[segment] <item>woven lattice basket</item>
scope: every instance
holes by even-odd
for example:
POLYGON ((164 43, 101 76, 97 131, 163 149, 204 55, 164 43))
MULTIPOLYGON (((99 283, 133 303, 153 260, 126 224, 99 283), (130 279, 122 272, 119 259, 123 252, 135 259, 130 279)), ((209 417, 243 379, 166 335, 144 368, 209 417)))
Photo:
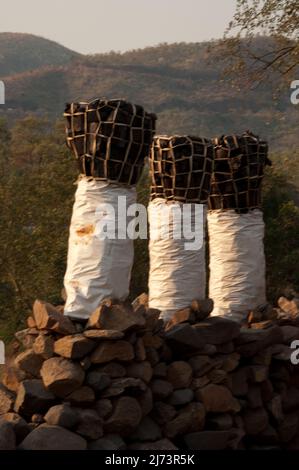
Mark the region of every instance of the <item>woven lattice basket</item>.
POLYGON ((215 154, 214 169, 211 182, 211 193, 208 201, 210 210, 226 210, 233 209, 240 213, 246 212, 261 207, 261 189, 265 166, 272 164, 268 158, 268 144, 250 132, 245 132, 241 136, 233 135, 223 136, 214 140, 215 148, 215 154))
POLYGON ((186 203, 206 203, 209 195, 213 160, 213 146, 211 141, 203 138, 188 136, 174 136, 158 136, 154 138, 150 159, 151 179, 151 200, 159 197, 168 200, 180 201, 186 203))
POLYGON ((140 105, 134 105, 123 100, 103 100, 97 99, 91 102, 67 103, 64 115, 67 122, 66 126, 67 144, 72 150, 78 162, 79 170, 81 174, 103 180, 129 185, 136 185, 141 175, 145 159, 149 154, 155 130, 156 115, 147 113, 140 105))

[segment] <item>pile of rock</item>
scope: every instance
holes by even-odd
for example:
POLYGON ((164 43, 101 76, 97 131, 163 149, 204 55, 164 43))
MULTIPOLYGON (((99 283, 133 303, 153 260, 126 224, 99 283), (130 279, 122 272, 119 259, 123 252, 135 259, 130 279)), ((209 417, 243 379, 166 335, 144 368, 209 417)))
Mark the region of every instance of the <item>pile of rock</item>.
POLYGON ((194 301, 191 307, 177 312, 171 322, 165 326, 159 319, 159 311, 147 308, 147 298, 143 294, 131 304, 122 304, 105 301, 93 314, 87 324, 75 322, 62 315, 64 309, 37 300, 33 307, 33 315, 27 319, 28 328, 15 334, 22 348, 4 373, 0 393, 0 449, 102 449, 109 450, 132 449, 212 449, 299 448, 299 366, 292 365, 290 343, 299 338, 298 301, 280 300, 281 313, 269 308, 250 313, 248 324, 241 326, 227 319, 208 316, 213 307, 211 300, 194 301))

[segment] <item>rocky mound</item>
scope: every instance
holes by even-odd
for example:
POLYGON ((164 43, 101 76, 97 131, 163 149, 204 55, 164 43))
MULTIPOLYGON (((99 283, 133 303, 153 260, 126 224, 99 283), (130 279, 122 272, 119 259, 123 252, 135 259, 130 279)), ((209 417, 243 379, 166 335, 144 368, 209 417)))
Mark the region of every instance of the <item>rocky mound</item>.
POLYGON ((95 449, 115 450, 126 449, 214 449, 299 448, 299 368, 289 358, 294 351, 290 347, 293 340, 299 339, 298 302, 281 299, 280 306, 285 313, 267 307, 251 313, 245 326, 241 326, 227 319, 208 316, 213 306, 210 300, 192 302, 192 307, 178 312, 166 327, 159 318, 159 311, 147 308, 147 298, 143 294, 131 305, 105 301, 93 314, 87 324, 75 322, 62 315, 63 309, 37 300, 33 307, 33 315, 27 319, 28 328, 15 334, 23 349, 4 373, 0 391, 0 449, 95 449))

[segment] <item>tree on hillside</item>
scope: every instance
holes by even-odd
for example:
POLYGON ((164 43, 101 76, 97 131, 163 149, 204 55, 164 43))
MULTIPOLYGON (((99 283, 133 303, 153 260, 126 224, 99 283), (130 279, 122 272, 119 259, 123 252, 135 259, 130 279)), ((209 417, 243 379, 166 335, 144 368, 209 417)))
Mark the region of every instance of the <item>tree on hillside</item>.
POLYGON ((290 77, 299 66, 299 0, 237 0, 236 12, 227 30, 224 41, 224 54, 230 56, 229 67, 232 73, 242 78, 243 82, 246 76, 258 82, 279 77, 290 77), (265 51, 263 36, 268 36, 267 46, 265 51))

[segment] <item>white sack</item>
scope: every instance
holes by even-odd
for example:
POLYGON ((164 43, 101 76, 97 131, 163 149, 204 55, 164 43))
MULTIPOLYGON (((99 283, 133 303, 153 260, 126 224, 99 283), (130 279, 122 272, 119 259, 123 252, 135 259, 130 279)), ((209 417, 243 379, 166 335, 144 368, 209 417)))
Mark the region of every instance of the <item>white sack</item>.
POLYGON ((209 250, 210 258, 209 296, 214 302, 214 309, 211 315, 224 315, 241 322, 249 311, 266 302, 265 285, 265 261, 263 240, 264 236, 264 224, 262 211, 258 209, 244 214, 237 214, 234 210, 222 211, 209 211, 208 216, 209 250))
MULTIPOLYGON (((176 227, 176 222, 171 216, 172 206, 175 204, 182 208, 185 205, 181 203, 167 203, 164 199, 156 198, 149 204, 148 211, 150 230, 149 252, 150 260, 149 283, 149 307, 161 310, 161 317, 164 321, 168 321, 178 309, 188 307, 194 299, 205 298, 206 284, 205 250, 204 233, 204 227, 206 215, 206 211, 203 205, 203 217, 199 222, 201 225, 200 230, 203 234, 201 238, 201 248, 196 250, 190 250, 186 249, 186 243, 191 242, 185 238, 177 239, 163 239, 163 237, 158 238, 153 232, 153 228, 155 225, 155 232, 166 230, 168 225, 167 220, 170 215, 170 233, 173 233, 176 227), (166 210, 167 217, 157 218, 157 207, 161 210, 166 210)), ((192 230, 194 230, 194 213, 192 219, 192 230)))
POLYGON ((133 240, 129 239, 101 239, 97 236, 99 224, 103 218, 103 213, 96 212, 100 204, 111 204, 114 208, 117 217, 118 211, 118 196, 126 196, 127 206, 136 203, 136 190, 84 177, 79 180, 75 200, 71 222, 68 248, 67 269, 64 282, 67 298, 64 313, 68 316, 87 319, 94 310, 99 306, 103 299, 109 297, 124 300, 128 295, 134 253, 133 240))

